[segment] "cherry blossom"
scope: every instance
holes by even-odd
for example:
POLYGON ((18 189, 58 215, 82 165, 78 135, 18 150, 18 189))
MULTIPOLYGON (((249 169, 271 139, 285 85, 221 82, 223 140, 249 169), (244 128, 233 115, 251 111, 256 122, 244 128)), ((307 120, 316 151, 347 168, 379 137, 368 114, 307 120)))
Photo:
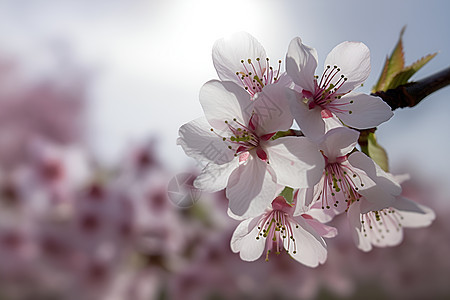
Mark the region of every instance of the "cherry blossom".
POLYGON ((344 42, 336 46, 328 55, 325 61, 324 71, 321 76, 315 76, 318 59, 316 50, 303 44, 301 39, 297 37, 291 41, 286 58, 286 71, 297 86, 297 91, 292 90, 290 94, 293 115, 304 133, 314 138, 320 137, 325 131, 325 125, 323 119, 334 116, 338 117, 344 124, 354 128, 362 129, 375 127, 391 118, 393 114, 387 104, 380 98, 361 93, 351 92, 364 83, 370 72, 370 52, 365 44, 358 42, 344 42))
MULTIPOLYGON (((319 148, 326 162, 320 181, 313 187, 299 190, 298 196, 300 199, 299 203, 304 202, 304 206, 310 206, 324 210, 323 215, 318 218, 324 221, 329 221, 334 216, 347 210, 352 203, 359 201, 362 196, 361 191, 372 188, 376 184, 368 175, 364 169, 354 165, 352 162, 354 156, 365 161, 372 161, 362 153, 356 152, 352 153, 356 146, 359 135, 357 131, 344 127, 337 127, 329 130, 319 142, 319 148)), ((298 205, 297 210, 303 206, 298 205)), ((374 197, 373 201, 377 201, 374 197)))
POLYGON ((265 86, 279 82, 286 86, 291 81, 285 73, 281 71, 282 60, 278 60, 275 67, 271 65, 271 61, 267 56, 265 50, 258 40, 248 33, 244 32, 239 32, 218 40, 214 44, 212 52, 213 62, 219 77, 222 81, 232 81, 243 87, 249 94, 253 96, 257 93, 262 91, 265 86))
MULTIPOLYGON (((404 178, 397 176, 395 177, 388 173, 384 173, 388 176, 379 176, 376 181, 379 195, 384 197, 386 204, 380 209, 369 205, 369 209, 362 207, 367 206, 364 197, 360 203, 356 203, 349 208, 348 217, 353 239, 358 248, 366 252, 372 250, 372 246, 380 247, 395 246, 401 243, 403 239, 403 228, 416 228, 429 226, 435 218, 435 213, 430 208, 412 201, 399 195, 389 188, 389 181, 380 181, 389 177, 395 183, 400 183, 404 178), (382 195, 382 191, 390 191, 391 195, 382 195)), ((377 169, 378 173, 383 173, 382 169, 377 169)))
POLYGON ((266 248, 266 261, 270 252, 274 252, 279 255, 283 249, 297 261, 309 267, 315 267, 325 262, 327 255, 326 245, 322 237, 334 237, 337 233, 336 229, 325 225, 313 219, 310 215, 306 214, 294 217, 293 214, 295 207, 287 203, 283 196, 279 196, 272 201, 271 208, 265 210, 263 214, 243 220, 238 226, 233 234, 231 241, 231 250, 236 253, 239 252, 242 260, 249 261, 254 261, 260 257, 266 248))
POLYGON ((206 118, 192 121, 180 127, 178 143, 188 155, 202 162, 207 162, 206 166, 194 183, 196 187, 212 192, 227 188, 226 193, 232 212, 241 216, 253 210, 262 212, 277 195, 278 185, 289 186, 294 188, 312 186, 319 180, 323 159, 314 144, 304 137, 285 137, 272 140, 276 132, 289 129, 293 121, 285 95, 286 88, 275 85, 268 86, 252 100, 249 94, 233 82, 222 82, 214 80, 203 85, 200 94, 200 99, 206 118))

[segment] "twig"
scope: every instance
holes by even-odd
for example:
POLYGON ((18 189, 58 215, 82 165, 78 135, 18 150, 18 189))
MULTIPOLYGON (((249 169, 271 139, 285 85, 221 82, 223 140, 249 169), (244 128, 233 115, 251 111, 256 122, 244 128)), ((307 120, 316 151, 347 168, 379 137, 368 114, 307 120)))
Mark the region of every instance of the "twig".
POLYGON ((387 90, 386 92, 380 91, 373 94, 380 97, 394 110, 398 108, 410 107, 414 107, 426 97, 436 91, 450 84, 450 67, 447 68, 435 74, 415 82, 411 82, 393 89, 387 90))

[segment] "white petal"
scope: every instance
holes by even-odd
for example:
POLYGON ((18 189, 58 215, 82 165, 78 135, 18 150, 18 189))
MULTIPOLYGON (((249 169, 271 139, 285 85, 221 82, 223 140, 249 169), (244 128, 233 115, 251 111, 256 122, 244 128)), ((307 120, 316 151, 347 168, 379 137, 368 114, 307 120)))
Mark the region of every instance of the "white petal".
POLYGON ((271 203, 276 196, 277 186, 275 179, 269 171, 269 168, 267 164, 256 157, 256 158, 251 155, 246 162, 233 171, 229 179, 227 188, 226 189, 226 195, 229 200, 229 207, 232 213, 238 216, 253 216, 262 213, 271 203))
POLYGON ((343 111, 340 111, 329 109, 347 125, 354 128, 360 129, 373 128, 390 119, 393 115, 391 109, 381 98, 361 93, 352 93, 342 97, 341 99, 335 99, 331 104, 339 104, 338 109, 343 111))
POLYGON ((303 96, 299 93, 293 90, 288 90, 287 94, 290 104, 291 111, 293 116, 303 133, 309 138, 313 140, 317 140, 323 137, 325 133, 325 123, 321 115, 321 108, 317 106, 313 109, 309 109, 307 105, 303 101, 303 96))
POLYGON ((401 194, 402 189, 400 185, 396 181, 392 174, 387 173, 383 170, 370 158, 364 154, 360 152, 354 152, 347 158, 351 165, 362 170, 375 182, 376 182, 377 186, 388 194, 393 196, 397 196, 401 194))
POLYGON ((289 130, 293 122, 293 119, 288 102, 286 93, 289 89, 280 83, 276 83, 264 87, 261 93, 259 93, 253 103, 252 110, 258 115, 259 121, 259 125, 256 132, 261 135, 278 131, 284 131, 289 130))
POLYGON ((286 59, 286 71, 293 81, 303 89, 313 92, 315 88, 314 83, 314 77, 318 59, 317 56, 317 52, 315 49, 302 44, 302 40, 298 37, 295 37, 290 43, 287 54, 286 59))
POLYGON ((241 84, 236 72, 246 72, 241 62, 243 59, 247 67, 247 60, 250 59, 255 62, 258 57, 264 62, 266 58, 266 52, 260 43, 251 35, 245 32, 239 32, 230 36, 217 40, 214 45, 212 52, 213 63, 217 71, 219 78, 224 81, 233 81, 239 84, 241 84))
POLYGON ((298 229, 294 223, 292 227, 294 242, 288 238, 284 239, 284 248, 289 249, 289 253, 294 259, 303 264, 310 267, 316 267, 320 264, 324 263, 327 257, 327 250, 326 245, 322 237, 308 224, 305 221, 302 217, 295 217, 295 221, 298 222, 298 229), (295 248, 293 247, 293 243, 295 243, 295 248), (294 248, 296 252, 294 255, 294 248))
POLYGON ((370 71, 370 52, 367 46, 360 42, 343 42, 335 47, 328 55, 325 61, 325 69, 327 65, 332 67, 336 65, 341 70, 338 77, 342 74, 348 79, 339 90, 339 92, 346 93, 361 85, 368 78, 370 71))
POLYGON ((261 238, 257 239, 259 232, 257 225, 259 217, 251 219, 245 220, 238 225, 232 236, 230 244, 231 250, 235 253, 240 252, 240 257, 245 261, 254 261, 259 258, 262 254, 264 250, 265 246, 265 238, 261 238))
POLYGON ((240 165, 237 158, 226 164, 219 165, 211 163, 207 164, 200 175, 195 179, 194 184, 195 187, 203 190, 209 192, 215 192, 224 189, 227 185, 230 174, 240 165))
POLYGON ((357 247, 361 250, 367 252, 372 250, 372 245, 369 238, 365 236, 362 230, 360 208, 359 209, 360 203, 356 202, 350 206, 347 214, 351 233, 354 241, 357 247))
POLYGON ((397 212, 402 218, 400 222, 403 228, 416 228, 429 226, 435 218, 435 214, 433 210, 423 205, 414 202, 408 199, 401 197, 397 197, 396 201, 395 201, 393 206, 397 212))
POLYGON ((224 164, 230 162, 235 158, 232 150, 228 149, 228 144, 225 142, 213 132, 211 132, 209 124, 205 118, 198 118, 180 127, 179 132, 179 137, 177 140, 177 144, 181 146, 187 155, 200 161, 209 162, 213 162, 216 164, 224 164))
POLYGON ((344 156, 354 149, 357 143, 359 136, 359 132, 345 127, 337 127, 332 129, 327 132, 319 146, 324 153, 324 154, 330 161, 334 160, 338 157, 344 156))
POLYGON ((205 114, 206 118, 211 126, 215 129, 221 131, 229 131, 228 126, 224 121, 232 122, 235 117, 238 121, 244 123, 248 122, 249 118, 248 107, 251 106, 251 102, 250 95, 242 88, 232 82, 222 82, 215 80, 211 80, 203 85, 200 91, 199 99, 205 114))
POLYGON ((315 188, 312 187, 308 188, 303 188, 299 189, 297 194, 296 197, 296 204, 295 209, 294 216, 300 215, 309 211, 309 207, 312 203, 313 199, 313 193, 314 189, 315 188))
POLYGON ((268 155, 270 164, 276 173, 278 183, 282 185, 289 186, 293 188, 310 187, 315 185, 320 179, 322 175, 324 166, 324 161, 323 157, 318 150, 317 146, 304 137, 282 137, 273 141, 269 141, 265 149, 268 155))

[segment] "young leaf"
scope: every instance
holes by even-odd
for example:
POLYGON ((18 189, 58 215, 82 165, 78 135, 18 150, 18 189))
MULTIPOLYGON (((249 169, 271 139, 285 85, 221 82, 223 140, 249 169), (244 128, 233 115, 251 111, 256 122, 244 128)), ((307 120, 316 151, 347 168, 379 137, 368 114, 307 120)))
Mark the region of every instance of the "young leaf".
POLYGON ((368 151, 369 155, 384 171, 388 172, 389 170, 388 156, 384 148, 377 143, 376 137, 374 133, 369 133, 368 138, 368 151))
POLYGON ((379 79, 376 85, 373 87, 372 92, 383 91, 388 90, 386 88, 389 84, 391 79, 399 72, 403 70, 404 66, 404 56, 402 38, 406 27, 404 26, 400 33, 399 39, 390 57, 386 61, 379 79))
POLYGON ((424 57, 423 57, 414 63, 395 75, 390 82, 386 89, 393 89, 401 85, 406 84, 411 77, 412 76, 427 63, 438 54, 436 53, 432 54, 430 54, 424 57))

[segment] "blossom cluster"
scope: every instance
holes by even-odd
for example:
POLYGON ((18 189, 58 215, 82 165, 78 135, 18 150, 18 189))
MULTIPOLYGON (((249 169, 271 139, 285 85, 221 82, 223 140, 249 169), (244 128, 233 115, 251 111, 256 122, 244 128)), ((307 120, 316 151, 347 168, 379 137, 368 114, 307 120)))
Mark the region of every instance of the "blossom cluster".
POLYGON ((360 250, 369 251, 374 246, 380 247, 397 245, 402 241, 403 227, 420 227, 429 225, 435 217, 432 210, 400 196, 402 179, 384 171, 369 157, 357 148, 360 130, 376 127, 393 116, 391 109, 381 98, 354 91, 364 83, 370 73, 370 51, 362 42, 344 42, 336 46, 326 57, 323 72, 316 75, 318 56, 315 49, 306 45, 297 37, 290 42, 284 63, 279 59, 274 65, 259 42, 250 34, 242 32, 217 41, 213 47, 212 56, 219 80, 211 80, 204 84, 200 91, 199 99, 205 115, 182 126, 177 141, 187 155, 197 160, 205 166, 194 182, 196 187, 209 192, 215 192, 224 189, 229 202, 228 215, 241 222, 234 232, 231 241, 231 249, 245 261, 255 261, 266 251, 266 260, 271 252, 280 253, 284 250, 295 260, 309 267, 315 267, 325 262, 328 253, 324 239, 336 236, 338 230, 325 224, 338 215, 346 213, 355 244, 360 250), (302 131, 294 130, 294 121, 302 131))

